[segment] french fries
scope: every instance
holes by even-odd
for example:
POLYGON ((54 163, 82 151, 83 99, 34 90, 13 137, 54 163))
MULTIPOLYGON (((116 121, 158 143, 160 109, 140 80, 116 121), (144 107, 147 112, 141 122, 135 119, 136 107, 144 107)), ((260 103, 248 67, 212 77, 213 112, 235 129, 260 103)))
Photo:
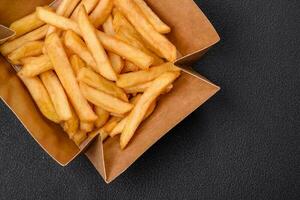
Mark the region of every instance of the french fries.
POLYGON ((113 6, 113 0, 100 0, 96 7, 95 8, 89 16, 89 17, 91 21, 94 25, 97 28, 104 23, 107 18, 110 14, 112 10, 113 6))
POLYGON ((142 51, 141 50, 129 45, 126 43, 112 36, 110 36, 100 31, 97 31, 97 34, 98 38, 106 49, 125 58, 126 59, 134 63, 138 66, 143 69, 145 69, 149 68, 149 66, 153 64, 153 58, 142 51))
POLYGON ((26 60, 22 59, 22 61, 24 64, 22 68, 19 73, 20 74, 26 77, 33 77, 38 75, 49 70, 53 69, 52 63, 51 62, 47 55, 41 55, 43 56, 35 57, 28 57, 30 58, 26 60))
MULTIPOLYGON (((78 34, 82 34, 81 33, 75 21, 69 19, 65 17, 59 15, 42 7, 37 7, 36 10, 38 18, 46 23, 61 29, 66 30, 64 29, 68 29, 72 30, 78 34)), ((48 28, 47 31, 48 33, 48 28)), ((53 32, 55 31, 50 31, 53 32)))
POLYGON ((109 112, 108 112, 101 108, 96 106, 95 109, 95 113, 97 114, 98 118, 95 122, 95 126, 98 128, 100 128, 106 123, 109 118, 109 112))
POLYGON ((72 118, 72 114, 70 106, 67 97, 61 84, 58 78, 55 73, 51 70, 45 72, 40 75, 40 77, 43 83, 46 88, 51 99, 57 114, 62 122, 70 119, 72 118))
POLYGON ((0 47, 1 54, 5 56, 9 62, 18 66, 18 75, 24 83, 40 111, 48 119, 59 124, 77 146, 86 145, 83 141, 100 133, 102 142, 110 135, 112 137, 120 133, 120 145, 122 149, 126 147, 136 130, 143 121, 152 114, 159 100, 159 96, 169 92, 173 87, 173 82, 180 74, 180 70, 172 63, 176 58, 176 49, 163 34, 170 32, 170 27, 159 18, 143 0, 62 0, 55 11, 48 7, 37 7, 35 12, 11 24, 11 28, 16 31, 16 36, 3 43, 0 47))
POLYGON ((81 7, 78 12, 78 24, 81 31, 84 39, 96 62, 97 66, 98 67, 97 72, 104 76, 106 78, 113 81, 117 80, 117 78, 116 74, 113 69, 105 51, 97 37, 96 33, 96 29, 94 28, 92 24, 89 20, 88 16, 84 7, 81 7))
POLYGON ((89 86, 82 82, 80 82, 80 85, 81 91, 87 100, 93 104, 109 112, 120 114, 124 114, 128 112, 133 108, 132 104, 128 103, 117 98, 109 95, 99 90, 97 90, 89 86))
POLYGON ((11 30, 15 31, 16 34, 15 35, 12 39, 18 38, 19 37, 31 31, 40 27, 45 24, 43 21, 39 20, 36 14, 36 12, 33 13, 28 15, 12 23, 9 27, 11 30))
POLYGON ((115 0, 114 2, 115 4, 121 11, 145 40, 159 56, 161 56, 169 61, 175 61, 175 60, 177 56, 177 51, 175 46, 165 37, 156 31, 153 27, 144 16, 142 12, 133 0, 115 0))
MULTIPOLYGON (((56 8, 56 13, 59 15, 67 17, 69 17, 75 8, 77 4, 78 4, 80 0, 63 0, 59 5, 57 9, 56 8)), ((47 33, 47 35, 48 35, 56 31, 56 27, 53 26, 49 26, 47 33)))
MULTIPOLYGON (((122 119, 109 133, 110 137, 114 137, 116 135, 121 134, 125 126, 128 119, 128 117, 126 117, 122 119)), ((153 101, 155 102, 151 103, 143 119, 143 121, 146 119, 152 114, 155 109, 156 105, 156 101, 153 101)))
POLYGON ((128 99, 126 94, 121 88, 117 87, 115 83, 107 80, 90 69, 88 68, 81 68, 77 76, 77 79, 82 82, 101 91, 118 98, 124 101, 128 102, 128 99))
POLYGON ((39 40, 45 37, 48 27, 49 26, 45 25, 41 27, 20 37, 14 40, 6 42, 2 45, 0 47, 0 51, 2 55, 6 56, 13 51, 27 43, 27 42, 39 40))
POLYGON ((46 37, 45 45, 47 52, 55 71, 57 74, 75 110, 79 117, 81 121, 95 121, 97 118, 96 114, 93 111, 91 107, 81 93, 73 71, 63 47, 60 39, 55 32, 46 37))
MULTIPOLYGON (((124 66, 124 62, 122 58, 118 55, 114 53, 110 52, 108 52, 108 56, 114 70, 117 74, 120 74, 124 66)), ((113 26, 112 16, 109 16, 106 21, 105 21, 103 25, 103 29, 106 34, 114 36, 115 34, 115 32, 113 26)))
POLYGON ((74 52, 90 66, 97 71, 98 71, 95 60, 94 59, 92 55, 89 51, 87 47, 84 42, 77 34, 70 30, 67 30, 65 33, 64 39, 64 43, 66 47, 70 49, 74 52))
POLYGON ((121 134, 120 141, 120 145, 121 149, 124 149, 134 134, 134 133, 144 118, 146 114, 146 113, 150 106, 155 100, 167 87, 170 84, 180 75, 180 72, 165 72, 165 73, 159 76, 143 94, 129 115, 124 128, 121 134))
POLYGON ((71 19, 76 20, 77 20, 78 10, 79 12, 80 7, 84 6, 88 14, 93 10, 99 1, 100 0, 82 0, 77 6, 75 10, 73 12, 71 16, 71 19))
POLYGON ((18 48, 12 52, 8 55, 8 59, 9 59, 11 63, 15 64, 19 64, 22 62, 19 60, 25 57, 33 56, 37 56, 41 54, 42 52, 43 44, 45 44, 41 41, 32 41, 26 43, 22 46, 18 48))
POLYGON ((151 24, 157 32, 164 34, 169 33, 171 30, 169 26, 168 26, 163 22, 161 20, 144 1, 145 0, 134 0, 134 1, 138 6, 142 12, 145 16, 146 18, 151 24))
POLYGON ((148 70, 142 70, 135 72, 128 73, 120 75, 119 78, 116 83, 118 84, 116 85, 122 88, 125 88, 137 85, 143 83, 148 82, 153 80, 159 76, 163 73, 169 71, 179 71, 179 67, 178 69, 174 64, 170 63, 166 63, 161 65, 153 67, 152 67, 148 70))
POLYGON ((113 22, 113 26, 115 31, 115 36, 119 39, 141 50, 152 57, 153 57, 154 61, 153 60, 153 65, 158 65, 164 63, 163 59, 159 58, 156 54, 152 53, 147 47, 148 47, 143 41, 143 40, 140 35, 128 21, 123 14, 119 11, 115 11, 114 14, 113 22))
POLYGON ((42 114, 47 118, 52 121, 56 123, 60 123, 60 119, 56 112, 49 95, 41 80, 37 77, 30 77, 32 78, 25 77, 20 74, 18 74, 18 75, 25 85, 35 102, 42 114))
POLYGON ((81 69, 86 67, 86 65, 82 59, 78 56, 74 54, 74 55, 71 56, 70 59, 71 66, 75 75, 78 76, 79 73, 81 69))

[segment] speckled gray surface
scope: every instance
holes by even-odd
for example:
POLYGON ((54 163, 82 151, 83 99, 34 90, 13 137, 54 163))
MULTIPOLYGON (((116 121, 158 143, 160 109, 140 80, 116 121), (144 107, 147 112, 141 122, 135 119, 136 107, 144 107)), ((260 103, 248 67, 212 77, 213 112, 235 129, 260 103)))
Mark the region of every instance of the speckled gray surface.
POLYGON ((4 104, 0 102, 0 199, 116 199, 290 199, 300 199, 299 180, 299 160, 300 106, 300 57, 299 53, 300 39, 300 2, 296 0, 256 0, 248 1, 220 0, 198 0, 197 2, 215 26, 222 38, 221 42, 216 46, 200 61, 195 65, 195 69, 216 83, 222 86, 222 90, 202 107, 187 118, 148 151, 131 167, 111 184, 107 186, 86 158, 82 155, 65 168, 58 166, 34 141, 4 104))

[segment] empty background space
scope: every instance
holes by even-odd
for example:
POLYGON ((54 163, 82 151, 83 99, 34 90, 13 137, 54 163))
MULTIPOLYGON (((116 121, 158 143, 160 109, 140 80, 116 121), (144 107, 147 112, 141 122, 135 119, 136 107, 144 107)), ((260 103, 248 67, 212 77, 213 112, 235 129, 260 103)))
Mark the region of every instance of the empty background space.
POLYGON ((197 0, 196 2, 211 21, 221 36, 221 42, 212 48, 193 68, 221 87, 221 91, 172 130, 149 150, 123 174, 107 186, 86 157, 82 155, 65 168, 59 166, 39 147, 9 110, 5 107, 4 103, 0 102, 0 199, 86 199, 223 199, 284 199, 295 200, 300 198, 299 168, 300 164, 299 152, 300 108, 300 4, 299 0, 251 0, 246 1, 228 0, 197 0))

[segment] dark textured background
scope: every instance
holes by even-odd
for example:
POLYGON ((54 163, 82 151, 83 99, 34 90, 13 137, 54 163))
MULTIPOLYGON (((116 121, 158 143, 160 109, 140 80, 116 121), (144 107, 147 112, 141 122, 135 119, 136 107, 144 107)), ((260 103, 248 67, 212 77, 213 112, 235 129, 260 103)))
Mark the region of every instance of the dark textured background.
POLYGON ((222 87, 221 91, 203 106, 188 117, 148 151, 131 167, 111 184, 107 186, 86 158, 81 156, 65 168, 60 167, 38 146, 8 109, 1 102, 0 123, 0 199, 152 199, 284 199, 291 200, 300 198, 299 168, 300 164, 299 152, 300 114, 300 48, 300 0, 198 0, 197 3, 215 26, 222 39, 204 58, 195 65, 195 69, 214 82, 222 87))

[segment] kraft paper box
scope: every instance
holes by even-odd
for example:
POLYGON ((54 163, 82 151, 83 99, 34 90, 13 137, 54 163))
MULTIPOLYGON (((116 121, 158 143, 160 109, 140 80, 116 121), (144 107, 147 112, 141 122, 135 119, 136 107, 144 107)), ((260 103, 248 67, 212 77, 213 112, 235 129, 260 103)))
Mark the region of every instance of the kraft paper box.
MULTIPOLYGON (((89 159, 107 183, 113 180, 123 172, 139 157, 158 140, 177 124, 206 101, 218 91, 219 87, 209 81, 189 68, 189 64, 198 59, 213 45, 219 41, 219 36, 209 21, 195 3, 191 0, 147 0, 148 5, 156 12, 161 19, 171 26, 172 30, 168 37, 177 48, 180 56, 175 64, 183 68, 184 71, 179 79, 174 83, 174 87, 172 91, 166 95, 162 96, 155 111, 140 127, 126 149, 122 151, 119 147, 119 138, 117 137, 107 139, 103 144, 100 137, 88 140, 79 148, 72 142, 59 126, 44 118, 38 110, 26 89, 16 75, 14 70, 4 58, 0 56, 0 95, 2 99, 6 104, 15 114, 31 135, 48 154, 56 161, 63 166, 67 165, 71 161, 80 153, 86 149, 85 153, 89 159)), ((25 4, 23 0, 0 0, 0 24, 5 25, 0 27, 0 40, 6 37, 10 34, 10 30, 5 27, 15 20, 32 12, 37 5, 48 5, 52 1, 46 0, 27 0, 25 4)))

